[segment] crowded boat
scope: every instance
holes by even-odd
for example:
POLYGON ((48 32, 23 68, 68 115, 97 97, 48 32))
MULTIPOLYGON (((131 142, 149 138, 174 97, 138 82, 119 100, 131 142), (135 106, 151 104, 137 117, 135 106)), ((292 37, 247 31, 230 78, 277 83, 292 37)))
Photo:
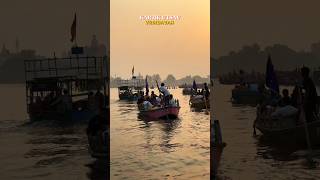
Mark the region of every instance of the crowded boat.
POLYGON ((208 110, 210 107, 210 91, 208 86, 206 82, 205 84, 204 82, 203 87, 200 91, 200 88, 199 90, 196 83, 194 79, 193 84, 193 93, 190 98, 189 103, 192 108, 199 109, 204 109, 208 110))
POLYGON ((149 95, 149 89, 147 79, 146 80, 146 90, 145 95, 142 91, 139 95, 139 99, 138 97, 137 104, 141 115, 147 117, 156 119, 161 118, 176 118, 178 117, 179 109, 180 109, 179 100, 175 99, 168 89, 163 82, 162 84, 161 82, 160 88, 157 81, 157 87, 159 92, 158 96, 153 90, 149 95))
POLYGON ((27 60, 25 61, 26 87, 26 96, 27 110, 31 120, 56 120, 79 121, 87 121, 105 108, 108 91, 106 84, 108 78, 103 68, 107 63, 107 59, 104 57, 78 57, 74 58, 55 58, 49 59, 27 60), (95 66, 88 66, 89 63, 95 64, 95 66))
POLYGON ((269 56, 267 67, 266 80, 266 84, 260 84, 258 88, 261 95, 259 101, 257 108, 257 117, 254 123, 254 134, 256 128, 266 136, 271 137, 275 140, 283 142, 305 143, 308 141, 314 144, 320 143, 320 137, 319 102, 316 88, 313 81, 310 77, 310 69, 307 67, 302 67, 300 71, 301 75, 301 82, 295 85, 295 86, 291 92, 285 87, 280 94, 280 89, 276 78, 271 60, 269 56))

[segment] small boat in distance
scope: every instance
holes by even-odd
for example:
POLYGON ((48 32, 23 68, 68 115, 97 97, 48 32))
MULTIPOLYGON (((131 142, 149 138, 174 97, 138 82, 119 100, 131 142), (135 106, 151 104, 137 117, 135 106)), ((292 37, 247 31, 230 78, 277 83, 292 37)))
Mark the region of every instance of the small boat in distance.
POLYGON ((184 89, 183 87, 182 94, 185 95, 192 95, 194 91, 193 90, 191 87, 185 87, 184 89))
POLYGON ((210 107, 210 100, 205 98, 203 95, 193 95, 189 98, 191 99, 189 100, 191 108, 200 109, 209 109, 210 107))
POLYGON ((140 78, 135 77, 137 76, 132 76, 132 79, 126 80, 122 80, 118 81, 118 95, 120 100, 135 101, 137 100, 140 95, 144 93, 144 79, 140 78))
POLYGON ((258 90, 258 85, 256 84, 248 84, 244 85, 236 85, 232 91, 232 95, 231 100, 232 98, 232 103, 237 104, 248 104, 255 105, 259 102, 260 96, 260 94, 258 90))

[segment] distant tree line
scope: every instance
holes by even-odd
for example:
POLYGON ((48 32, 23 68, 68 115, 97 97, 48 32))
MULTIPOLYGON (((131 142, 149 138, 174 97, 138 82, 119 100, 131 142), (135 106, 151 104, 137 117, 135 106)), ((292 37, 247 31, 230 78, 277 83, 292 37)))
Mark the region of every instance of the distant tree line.
POLYGON ((244 46, 238 51, 231 51, 228 55, 222 56, 216 59, 212 58, 211 61, 211 76, 215 77, 232 72, 242 70, 249 72, 255 71, 265 73, 266 65, 268 54, 271 54, 272 61, 276 70, 290 71, 303 66, 307 66, 313 69, 318 69, 320 65, 320 42, 311 44, 309 51, 296 51, 283 44, 275 44, 271 46, 268 46, 263 49, 257 44, 248 45, 244 46))
MULTIPOLYGON (((159 74, 154 74, 152 75, 147 75, 144 77, 143 77, 140 75, 139 74, 138 78, 146 78, 147 76, 148 83, 150 87, 152 86, 156 87, 156 82, 160 83, 163 82, 167 85, 165 86, 177 86, 185 84, 189 84, 188 85, 192 84, 194 80, 198 83, 201 84, 199 83, 209 82, 209 76, 207 77, 202 77, 198 75, 194 75, 194 76, 189 75, 179 79, 177 79, 174 75, 170 74, 164 79, 163 80, 159 74)), ((111 77, 110 81, 111 85, 111 87, 117 87, 117 83, 118 81, 123 79, 120 77, 111 77)))

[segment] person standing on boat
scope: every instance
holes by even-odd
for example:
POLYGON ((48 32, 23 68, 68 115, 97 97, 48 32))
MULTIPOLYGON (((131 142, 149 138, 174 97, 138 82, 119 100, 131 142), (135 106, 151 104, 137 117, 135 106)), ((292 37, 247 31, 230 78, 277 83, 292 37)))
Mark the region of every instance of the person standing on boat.
POLYGON ((306 118, 307 121, 309 122, 314 120, 314 116, 317 111, 317 100, 318 96, 317 93, 316 88, 312 80, 309 76, 310 70, 308 67, 304 67, 302 68, 301 69, 301 74, 303 79, 302 84, 303 89, 305 90, 304 99, 304 107, 306 118))
POLYGON ((208 87, 207 83, 204 83, 204 95, 206 99, 209 99, 210 93, 209 87, 208 87))
POLYGON ((169 102, 170 97, 170 93, 168 89, 166 88, 164 83, 161 83, 161 86, 159 87, 158 88, 161 94, 162 93, 164 97, 164 100, 166 106, 169 102))

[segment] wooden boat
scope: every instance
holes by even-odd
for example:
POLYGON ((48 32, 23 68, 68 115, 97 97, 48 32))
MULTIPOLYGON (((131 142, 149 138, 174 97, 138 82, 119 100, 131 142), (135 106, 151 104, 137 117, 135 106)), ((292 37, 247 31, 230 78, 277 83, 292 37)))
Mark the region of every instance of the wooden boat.
POLYGON ((238 104, 254 104, 256 105, 259 101, 260 97, 260 93, 256 90, 252 90, 251 88, 246 86, 242 86, 236 85, 234 89, 232 89, 232 96, 231 98, 233 103, 238 104))
MULTIPOLYGON (((258 112, 258 116, 256 120, 254 125, 263 135, 265 137, 277 143, 283 143, 287 144, 287 143, 299 145, 306 145, 306 138, 305 123, 299 121, 299 115, 296 115, 287 117, 277 118, 273 118, 269 115, 263 115, 258 112)), ((316 117, 315 120, 311 122, 307 122, 306 124, 308 128, 309 136, 312 145, 320 145, 320 120, 316 117)))
POLYGON ((182 94, 185 95, 192 95, 194 91, 193 90, 192 88, 188 87, 184 88, 183 87, 182 94))
POLYGON ((142 110, 140 107, 140 115, 144 117, 146 117, 152 119, 159 119, 164 118, 173 119, 177 118, 179 113, 180 107, 178 106, 174 106, 170 107, 171 106, 167 107, 156 107, 149 110, 142 110))
POLYGON ((122 80, 118 81, 118 95, 120 100, 133 101, 134 101, 138 100, 139 96, 144 93, 143 88, 144 90, 144 80, 138 78, 134 76, 130 79, 128 80, 122 80))
POLYGON ((139 88, 135 87, 137 88, 126 86, 120 86, 122 87, 118 87, 119 99, 121 100, 134 101, 138 100, 139 95, 140 93, 144 93, 142 87, 139 88))
POLYGON ((210 101, 209 99, 205 100, 205 99, 202 95, 199 96, 191 96, 190 99, 190 105, 192 108, 199 109, 209 109, 210 107, 210 101), (203 97, 201 98, 200 96, 201 96, 203 97))
POLYGON ((26 78, 26 97, 27 111, 31 120, 51 120, 84 121, 88 121, 97 114, 97 110, 106 106, 109 92, 109 88, 107 88, 107 83, 109 80, 108 74, 109 60, 105 57, 81 57, 76 57, 27 60, 24 61, 26 78))

